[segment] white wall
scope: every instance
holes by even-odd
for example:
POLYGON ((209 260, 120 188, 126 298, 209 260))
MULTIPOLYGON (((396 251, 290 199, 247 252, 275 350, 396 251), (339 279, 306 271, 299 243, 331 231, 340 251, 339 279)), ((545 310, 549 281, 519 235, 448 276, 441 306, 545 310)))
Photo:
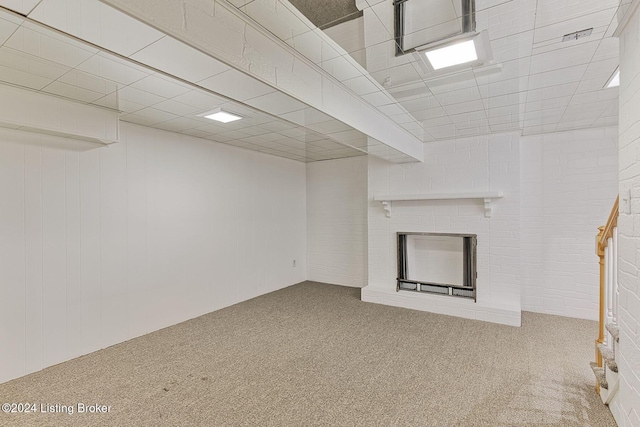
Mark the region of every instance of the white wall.
POLYGON ((120 144, 84 151, 65 150, 16 143, 4 137, 0 142, 0 349, 0 383, 10 379, 306 279, 305 164, 193 138, 123 123, 120 144))
POLYGON ((367 157, 357 157, 311 163, 307 164, 307 276, 309 280, 355 287, 366 286, 367 279, 367 157))
POLYGON ((597 320, 599 303, 599 269, 594 240, 599 226, 604 225, 617 195, 617 127, 610 127, 521 137, 521 252, 523 276, 522 310, 573 317, 597 320))
MULTIPOLYGON (((391 289, 395 282, 396 266, 395 231, 471 232, 478 234, 478 302, 493 305, 509 302, 516 308, 515 299, 521 299, 523 310, 597 320, 598 310, 598 264, 594 244, 597 228, 605 222, 617 194, 617 127, 604 128, 521 137, 516 134, 495 135, 425 144, 425 164, 394 165, 374 159, 369 160, 369 199, 377 194, 412 194, 460 191, 503 190, 506 196, 495 203, 494 216, 489 219, 483 217, 480 201, 439 202, 393 202, 392 219, 385 218, 379 202, 371 202, 369 212, 369 285, 391 289)), ((457 307, 467 317, 478 318, 473 309, 457 307)))
POLYGON ((640 12, 637 8, 629 23, 620 36, 620 73, 621 79, 620 92, 619 147, 619 187, 621 202, 618 224, 618 254, 619 310, 620 342, 616 358, 619 368, 620 386, 619 395, 610 406, 612 413, 620 427, 640 426, 640 228, 640 93, 638 89, 640 82, 640 12), (626 206, 623 199, 631 194, 630 206, 626 206))
POLYGON ((477 305, 468 300, 419 294, 411 294, 412 302, 402 301, 403 306, 418 301, 412 308, 515 325, 520 325, 520 231, 519 134, 511 133, 429 143, 425 144, 425 163, 395 164, 369 157, 369 269, 368 286, 363 289, 363 299, 395 305, 394 300, 402 297, 395 293, 397 272, 396 231, 471 233, 478 235, 477 258, 477 305), (478 200, 393 202, 392 217, 387 219, 380 203, 372 200, 375 195, 489 191, 504 190, 504 198, 494 202, 493 216, 485 219, 483 202, 478 200))

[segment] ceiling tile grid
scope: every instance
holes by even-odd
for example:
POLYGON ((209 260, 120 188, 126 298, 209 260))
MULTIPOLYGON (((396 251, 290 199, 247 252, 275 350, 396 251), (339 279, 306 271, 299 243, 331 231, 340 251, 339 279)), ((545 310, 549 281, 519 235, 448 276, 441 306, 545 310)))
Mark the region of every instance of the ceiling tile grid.
MULTIPOLYGON (((620 4, 617 0, 561 0, 476 0, 477 30, 488 30, 494 59, 493 64, 448 74, 430 75, 422 70, 415 55, 395 56, 392 1, 358 0, 364 16, 321 32, 285 0, 229 0, 232 4, 321 68, 355 94, 424 142, 519 129, 524 134, 617 124, 617 89, 603 88, 618 63, 618 40, 612 37, 620 4), (591 36, 562 43, 563 35, 593 27, 591 36)), ((287 95, 100 2, 91 0, 44 0, 40 2, 2 1, 66 32, 96 45, 88 45, 8 13, 0 13, 0 78, 2 82, 121 111, 124 120, 308 162, 369 153, 396 161, 409 161, 402 154, 287 95), (197 115, 220 105, 245 116, 245 120, 221 126, 197 115)), ((264 62, 269 55, 283 55, 249 30, 243 34, 251 41, 228 49, 245 49, 252 67, 263 67, 279 85, 297 85, 320 99, 325 89, 312 73, 305 79, 307 63, 291 55, 264 62)), ((224 21, 223 0, 201 3, 224 21)), ((240 31, 228 19, 227 31, 240 31)), ((190 20, 199 9, 189 4, 190 20)))
MULTIPOLYGON (((0 32, 3 36, 3 44, 0 48, 0 70, 7 69, 0 77, 3 82, 46 92, 51 94, 122 111, 121 120, 190 135, 303 161, 312 161, 366 154, 366 136, 282 93, 164 35, 135 52, 132 57, 149 65, 151 69, 61 35, 41 26, 4 12, 0 17, 0 32), (243 115, 246 120, 219 127, 196 115, 216 106, 221 106, 243 115), (352 132, 348 138, 346 134, 322 135, 306 127, 308 121, 325 129, 329 134, 347 129, 352 132), (276 114, 296 114, 300 120, 298 124, 277 119, 276 114), (312 156, 306 157, 306 144, 311 148, 312 156), (260 140, 249 141, 258 134, 266 136, 260 140), (167 75, 152 71, 155 67, 162 69, 167 75), (246 107, 230 100, 246 101, 246 107), (219 92, 222 97, 200 89, 219 92), (260 108, 269 111, 267 115, 260 113, 260 108), (173 72, 180 80, 168 76, 173 72), (195 84, 186 79, 198 80, 195 84)), ((47 10, 50 6, 48 0, 40 4, 47 10)), ((395 150, 390 150, 390 154, 399 155, 395 150)))

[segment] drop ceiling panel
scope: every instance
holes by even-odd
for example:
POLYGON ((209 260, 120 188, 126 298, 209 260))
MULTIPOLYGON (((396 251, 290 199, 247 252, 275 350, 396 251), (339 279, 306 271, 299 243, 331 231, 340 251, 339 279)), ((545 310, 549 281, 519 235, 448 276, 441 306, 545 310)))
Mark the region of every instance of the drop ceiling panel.
POLYGON ((593 61, 600 61, 610 59, 617 61, 619 56, 619 39, 612 37, 611 38, 603 39, 599 45, 596 51, 594 56, 593 61))
POLYGON ((3 68, 0 74, 0 81, 24 86, 33 89, 41 89, 49 84, 67 72, 71 70, 71 68, 3 46, 0 49, 0 64, 3 68))
POLYGON ((131 86, 124 86, 117 91, 119 99, 136 103, 145 106, 150 106, 161 102, 167 99, 156 94, 138 89, 131 86))
MULTIPOLYGON (((577 17, 554 22, 547 25, 543 25, 537 22, 533 41, 534 45, 552 40, 553 41, 560 41, 564 35, 577 31, 590 28, 597 28, 601 27, 605 29, 609 26, 611 19, 617 8, 617 4, 611 5, 613 2, 610 0, 606 0, 596 12, 592 13, 583 13, 577 17), (608 2, 609 7, 605 7, 608 2)), ((581 6, 575 9, 581 9, 581 6)))
POLYGON ((208 56, 193 48, 189 47, 178 41, 168 36, 164 36, 163 38, 147 46, 130 56, 130 58, 190 82, 198 82, 210 77, 231 69, 228 66, 217 60, 208 56))
POLYGON ((274 92, 246 100, 247 104, 259 109, 269 111, 277 115, 305 109, 307 106, 299 101, 281 92, 274 92))
POLYGON ((351 79, 346 80, 342 82, 354 92, 359 95, 365 95, 379 92, 379 87, 371 77, 362 75, 351 79))
POLYGON ((66 33, 127 57, 164 36, 161 32, 147 26, 141 27, 136 20, 100 2, 83 0, 42 0, 38 5, 28 16, 38 21, 44 22, 66 33))
POLYGON ((530 56, 533 49, 533 44, 534 31, 524 31, 524 32, 511 35, 496 39, 491 41, 492 50, 495 58, 498 62, 503 62, 530 56))
POLYGON ((221 104, 227 102, 226 98, 220 97, 193 88, 188 92, 174 97, 173 100, 195 107, 203 112, 221 104))
MULTIPOLYGON (((519 77, 521 78, 510 79, 498 82, 480 85, 478 87, 482 98, 493 97, 514 94, 531 88, 530 82, 532 77, 519 77)), ((541 80, 545 78, 539 75, 541 80)))
POLYGON ((391 104, 391 103, 395 102, 393 97, 387 93, 381 92, 369 94, 361 96, 362 98, 371 104, 375 106, 379 106, 391 104))
POLYGON ((79 65, 77 69, 96 76, 101 77, 126 86, 134 83, 150 75, 150 72, 136 65, 129 64, 122 60, 104 53, 98 53, 79 65))
POLYGON ((441 106, 445 107, 449 106, 453 104, 466 103, 480 101, 481 98, 479 90, 477 86, 476 86, 463 89, 450 91, 442 93, 434 93, 435 98, 441 106))
POLYGON ((153 105, 154 108, 167 112, 180 116, 194 116, 199 113, 201 113, 200 109, 171 99, 167 99, 169 100, 162 101, 153 105))
MULTIPOLYGON (((148 124, 154 124, 159 123, 178 118, 179 116, 175 114, 169 113, 152 107, 148 107, 141 110, 136 111, 135 114, 138 117, 142 117, 149 120, 148 124)), ((123 119, 126 121, 127 116, 123 116, 123 119)))
POLYGON ((13 22, 9 20, 0 18, 0 45, 4 44, 9 38, 20 26, 20 22, 13 22))
POLYGON ((225 96, 242 101, 261 96, 267 94, 276 92, 274 88, 256 80, 237 70, 229 69, 229 70, 198 82, 197 84, 202 87, 225 96))
POLYGON ((535 2, 528 1, 519 3, 516 8, 512 2, 503 2, 490 8, 478 8, 480 2, 476 1, 476 19, 477 31, 488 30, 490 39, 494 40, 511 35, 534 29, 535 23, 535 2))
POLYGON ((57 79, 58 82, 78 87, 79 88, 97 93, 103 97, 116 91, 121 86, 110 80, 106 79, 74 69, 57 79))
POLYGON ((77 86, 78 85, 64 83, 60 81, 55 81, 41 89, 42 91, 51 94, 56 95, 86 103, 92 103, 104 97, 105 94, 97 92, 77 86))
POLYGON ((7 7, 7 8, 24 15, 28 14, 39 2, 41 0, 3 0, 3 6, 7 7))
POLYGON ((165 98, 173 98, 191 91, 191 87, 171 79, 153 74, 143 78, 130 85, 134 88, 153 93, 165 98))
POLYGON ((313 29, 286 40, 287 43, 314 63, 318 63, 322 62, 322 40, 319 29, 313 29))
POLYGON ((494 109, 499 109, 503 107, 510 106, 518 106, 522 101, 521 97, 526 95, 525 91, 516 93, 509 94, 483 98, 483 102, 487 111, 490 111, 494 109))
POLYGON ((62 65, 73 68, 80 64, 96 53, 96 49, 84 48, 66 43, 62 41, 57 37, 48 36, 40 31, 34 25, 30 28, 26 25, 22 25, 5 41, 4 46, 49 61, 62 65))
POLYGON ((527 102, 526 107, 526 111, 529 112, 545 110, 566 107, 571 101, 573 99, 572 96, 560 96, 562 97, 550 98, 545 98, 540 100, 527 102))
POLYGON ((592 103, 606 101, 607 103, 613 100, 618 99, 618 93, 617 89, 613 88, 609 90, 599 90, 591 92, 577 93, 573 96, 571 100, 570 105, 587 105, 592 103))
MULTIPOLYGON (((344 27, 357 32, 352 36, 336 27, 336 42, 327 39, 281 0, 245 2, 241 0, 233 2, 282 39, 334 75, 336 79, 412 133, 430 140, 524 127, 527 132, 547 131, 573 125, 588 126, 611 122, 611 106, 618 91, 601 89, 617 60, 617 40, 603 37, 611 29, 617 2, 588 0, 577 8, 574 1, 477 0, 478 29, 488 28, 497 67, 431 79, 419 72, 411 55, 394 58, 392 2, 364 1, 364 18, 344 27), (558 40, 565 34, 580 29, 594 27, 592 36, 574 42, 562 43, 558 40), (300 25, 284 29, 275 25, 284 14, 289 22, 299 21, 300 25)), ((92 103, 119 108, 125 120, 224 142, 290 157, 305 157, 300 144, 326 140, 324 159, 351 150, 335 140, 390 158, 402 156, 347 126, 206 55, 92 0, 45 0, 34 10, 34 15, 102 45, 165 73, 139 66, 73 41, 65 43, 60 34, 49 34, 30 23, 18 29, 15 16, 0 14, 0 41, 10 41, 0 51, 0 79, 92 103), (248 118, 229 126, 219 126, 192 115, 220 106, 244 111, 248 118), (119 35, 104 29, 114 25, 124 29, 119 35), (269 111, 271 115, 253 114, 257 110, 269 111), (229 97, 251 105, 229 102, 229 97), (242 138, 256 138, 243 143, 242 138), (169 78, 172 74, 183 81, 169 78)), ((270 50, 249 33, 244 42, 248 50, 259 48, 262 59, 270 50)), ((280 79, 289 79, 288 74, 304 73, 291 55, 291 68, 281 70, 280 79)), ((192 14, 202 7, 212 9, 211 3, 189 5, 192 14)), ((271 64, 254 62, 252 66, 270 68, 271 64)), ((443 16, 435 26, 448 22, 443 16)), ((306 161, 318 160, 316 153, 306 161)))
POLYGON ((536 22, 537 26, 542 27, 569 21, 600 12, 604 8, 618 7, 619 0, 580 0, 580 3, 573 0, 539 0, 536 12, 536 22))
POLYGON ((528 88, 531 90, 548 87, 566 84, 566 83, 579 82, 587 69, 587 64, 560 69, 552 71, 535 74, 530 75, 528 88))
POLYGON ((593 28, 593 32, 588 36, 575 40, 563 41, 563 37, 560 37, 548 40, 544 42, 538 43, 533 46, 532 55, 541 54, 559 49, 568 48, 573 47, 592 42, 601 40, 604 34, 605 27, 593 28))
POLYGON ((594 55, 599 44, 599 40, 595 40, 590 42, 581 44, 577 46, 569 46, 537 55, 533 55, 531 59, 530 74, 536 74, 579 65, 588 64, 594 55))

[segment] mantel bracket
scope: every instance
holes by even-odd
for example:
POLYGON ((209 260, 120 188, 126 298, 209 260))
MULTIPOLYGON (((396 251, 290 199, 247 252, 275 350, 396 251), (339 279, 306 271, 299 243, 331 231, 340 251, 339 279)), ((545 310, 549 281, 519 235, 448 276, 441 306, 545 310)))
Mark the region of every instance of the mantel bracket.
POLYGON ((391 217, 392 201, 381 201, 383 209, 384 209, 386 217, 389 218, 391 217))
POLYGON ((484 214, 485 218, 490 218, 492 215, 492 198, 484 198, 484 214))

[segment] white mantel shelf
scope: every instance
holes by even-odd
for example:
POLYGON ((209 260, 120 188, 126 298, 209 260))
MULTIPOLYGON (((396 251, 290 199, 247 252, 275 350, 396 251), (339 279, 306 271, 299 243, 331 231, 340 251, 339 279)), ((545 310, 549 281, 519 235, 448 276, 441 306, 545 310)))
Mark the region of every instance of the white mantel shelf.
POLYGON ((417 201, 440 200, 471 199, 479 199, 484 201, 484 211, 485 217, 490 218, 492 213, 492 209, 491 204, 494 199, 498 199, 504 196, 503 191, 487 191, 485 192, 449 193, 442 193, 407 195, 386 195, 374 196, 374 200, 381 202, 382 205, 387 217, 391 217, 392 201, 417 201))

